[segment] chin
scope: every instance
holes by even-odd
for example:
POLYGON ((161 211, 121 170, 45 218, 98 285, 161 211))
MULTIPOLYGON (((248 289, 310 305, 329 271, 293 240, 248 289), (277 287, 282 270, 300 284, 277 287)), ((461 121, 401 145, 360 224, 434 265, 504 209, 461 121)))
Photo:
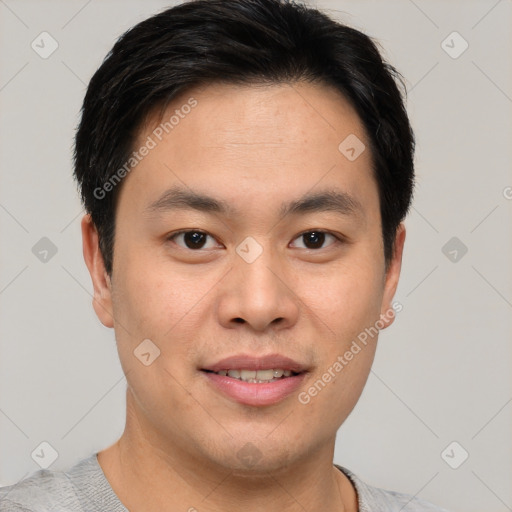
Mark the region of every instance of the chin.
POLYGON ((220 460, 215 461, 226 470, 231 472, 235 476, 243 478, 256 478, 260 476, 268 479, 269 473, 278 473, 286 470, 289 466, 294 464, 301 456, 297 451, 297 447, 285 446, 281 443, 277 444, 264 439, 252 441, 249 439, 245 441, 237 440, 232 442, 231 446, 241 446, 232 451, 232 449, 224 450, 224 457, 220 454, 216 454, 216 458, 220 455, 220 460))

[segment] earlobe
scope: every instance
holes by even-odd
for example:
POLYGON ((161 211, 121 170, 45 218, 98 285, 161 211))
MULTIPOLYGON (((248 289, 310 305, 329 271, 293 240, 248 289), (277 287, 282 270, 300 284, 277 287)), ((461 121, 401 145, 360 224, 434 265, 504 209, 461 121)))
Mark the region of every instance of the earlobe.
POLYGON ((380 316, 381 323, 384 329, 393 323, 395 316, 395 310, 392 306, 393 298, 397 288, 401 270, 402 257, 406 234, 405 225, 401 222, 396 231, 393 255, 386 273, 385 284, 380 316))
POLYGON ((86 214, 82 219, 81 224, 82 233, 83 253, 84 259, 92 280, 94 292, 93 301, 93 307, 100 321, 107 327, 114 327, 113 316, 111 286, 111 281, 105 269, 104 261, 99 246, 99 238, 97 230, 91 218, 90 214, 86 214))

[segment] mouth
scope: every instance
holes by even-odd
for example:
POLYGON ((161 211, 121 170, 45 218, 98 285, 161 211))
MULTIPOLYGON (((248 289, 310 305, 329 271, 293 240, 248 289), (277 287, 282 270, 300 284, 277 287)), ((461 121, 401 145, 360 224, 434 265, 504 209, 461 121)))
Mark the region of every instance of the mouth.
POLYGON ((305 366, 287 357, 278 355, 271 355, 260 357, 240 355, 227 358, 201 369, 209 384, 224 397, 245 405, 258 406, 266 406, 278 403, 296 391, 303 381, 308 371, 305 366))

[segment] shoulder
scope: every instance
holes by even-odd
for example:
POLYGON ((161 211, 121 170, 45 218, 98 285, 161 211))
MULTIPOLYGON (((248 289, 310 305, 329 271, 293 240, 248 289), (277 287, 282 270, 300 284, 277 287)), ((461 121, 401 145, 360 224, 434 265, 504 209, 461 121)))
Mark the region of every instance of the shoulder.
POLYGON ((69 481, 65 478, 64 473, 45 470, 41 470, 15 484, 5 487, 0 488, 0 512, 33 512, 47 510, 60 510, 56 506, 59 499, 65 496, 67 501, 71 500, 75 494, 72 486, 69 481))
POLYGON ((411 495, 387 490, 371 486, 365 483, 351 471, 341 466, 336 465, 352 482, 357 492, 358 496, 359 512, 448 512, 448 511, 422 499, 415 497, 411 495))
POLYGON ((103 475, 95 454, 80 461, 67 471, 40 470, 15 484, 0 488, 0 512, 79 512, 101 510, 97 508, 98 492, 101 496, 101 488, 104 484, 103 475))

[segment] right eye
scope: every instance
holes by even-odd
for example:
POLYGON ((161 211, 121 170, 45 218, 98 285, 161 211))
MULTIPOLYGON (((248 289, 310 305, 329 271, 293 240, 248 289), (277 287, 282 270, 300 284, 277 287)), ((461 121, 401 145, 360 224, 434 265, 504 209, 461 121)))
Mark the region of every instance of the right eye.
POLYGON ((208 246, 207 241, 209 236, 213 241, 214 239, 212 236, 205 232, 198 230, 184 230, 171 234, 167 239, 172 241, 181 247, 185 249, 197 250, 206 248, 207 249, 215 247, 216 244, 208 246))

